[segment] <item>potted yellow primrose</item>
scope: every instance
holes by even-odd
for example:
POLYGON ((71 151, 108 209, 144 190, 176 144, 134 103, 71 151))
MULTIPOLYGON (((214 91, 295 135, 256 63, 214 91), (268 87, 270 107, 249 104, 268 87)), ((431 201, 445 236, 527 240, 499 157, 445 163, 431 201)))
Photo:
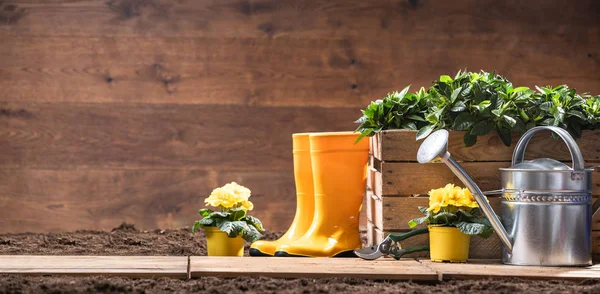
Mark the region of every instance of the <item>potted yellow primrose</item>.
POLYGON ((464 262, 468 259, 470 242, 470 238, 473 234, 487 239, 493 232, 491 225, 481 212, 477 203, 468 189, 448 184, 445 187, 429 191, 429 207, 419 207, 419 210, 426 215, 409 221, 409 226, 413 228, 418 225, 424 223, 428 224, 430 243, 430 257, 432 261, 439 262, 447 261, 452 262, 464 262))
POLYGON ((205 200, 206 205, 214 207, 215 210, 206 208, 199 211, 202 218, 194 223, 192 231, 194 232, 199 228, 204 228, 206 235, 208 256, 243 256, 244 240, 251 243, 259 240, 262 236, 260 231, 265 231, 260 220, 247 214, 247 212, 253 209, 253 204, 248 200, 252 193, 249 189, 234 182, 232 182, 221 187, 214 189, 210 195, 205 200))

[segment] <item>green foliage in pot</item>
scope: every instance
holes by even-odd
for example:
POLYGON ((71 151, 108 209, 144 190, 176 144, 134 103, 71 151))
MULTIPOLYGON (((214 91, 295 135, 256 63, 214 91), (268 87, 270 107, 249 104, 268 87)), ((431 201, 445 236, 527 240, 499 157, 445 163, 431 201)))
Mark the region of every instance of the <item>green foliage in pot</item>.
POLYGON ((359 140, 366 136, 371 136, 385 129, 402 129, 417 130, 416 140, 424 138, 435 130, 442 129, 465 131, 464 142, 466 146, 473 146, 479 137, 494 131, 508 147, 511 143, 511 132, 523 132, 533 127, 543 125, 558 126, 567 130, 576 138, 580 137, 583 129, 595 129, 598 125, 598 98, 577 94, 574 89, 570 89, 565 85, 554 87, 536 87, 537 92, 526 87, 515 87, 503 76, 483 71, 479 73, 459 71, 453 78, 444 74, 427 90, 422 88, 415 94, 408 93, 408 87, 401 92, 389 94, 384 99, 373 102, 362 112, 362 116, 356 122, 360 124, 356 131, 361 132, 359 140))

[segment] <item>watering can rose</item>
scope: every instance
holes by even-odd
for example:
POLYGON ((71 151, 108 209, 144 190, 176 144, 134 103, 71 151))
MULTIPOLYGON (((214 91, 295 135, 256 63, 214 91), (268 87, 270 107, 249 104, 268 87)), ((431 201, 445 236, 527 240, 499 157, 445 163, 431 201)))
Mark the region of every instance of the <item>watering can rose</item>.
POLYGON ((216 227, 227 234, 231 239, 240 236, 245 240, 249 242, 254 242, 262 237, 259 231, 265 231, 260 220, 247 214, 247 211, 253 210, 254 206, 249 199, 251 196, 251 190, 234 182, 232 182, 221 187, 214 189, 208 197, 204 201, 207 206, 211 206, 217 208, 217 212, 207 208, 200 209, 199 213, 203 218, 195 222, 192 230, 195 231, 201 227, 216 227))
POLYGON ((485 238, 489 237, 493 232, 491 225, 487 219, 483 216, 475 199, 468 189, 459 187, 449 183, 445 187, 431 190, 429 192, 429 207, 419 207, 419 209, 425 216, 413 219, 408 223, 411 228, 424 223, 431 225, 439 226, 456 227, 462 232, 469 235, 478 235, 485 238))

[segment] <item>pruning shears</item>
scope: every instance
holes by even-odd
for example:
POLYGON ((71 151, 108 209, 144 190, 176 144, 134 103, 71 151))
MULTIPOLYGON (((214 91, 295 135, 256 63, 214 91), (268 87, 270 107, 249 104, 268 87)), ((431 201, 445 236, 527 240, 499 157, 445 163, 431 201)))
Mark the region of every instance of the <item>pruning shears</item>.
POLYGON ((401 258, 404 254, 423 251, 429 251, 429 245, 416 245, 402 248, 400 241, 418 235, 428 233, 428 228, 421 228, 400 234, 389 234, 380 244, 360 249, 354 251, 358 257, 368 260, 374 260, 383 256, 391 255, 393 257, 397 260, 401 258))

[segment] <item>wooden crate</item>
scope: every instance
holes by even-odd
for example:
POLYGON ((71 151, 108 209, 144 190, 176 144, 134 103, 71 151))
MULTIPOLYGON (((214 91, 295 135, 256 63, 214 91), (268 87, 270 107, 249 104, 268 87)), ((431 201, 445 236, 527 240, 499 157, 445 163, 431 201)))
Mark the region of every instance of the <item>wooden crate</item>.
MULTIPOLYGON (((409 230, 408 221, 423 214, 417 208, 421 206, 428 206, 427 191, 442 187, 449 183, 465 187, 444 163, 419 164, 416 160, 417 151, 422 141, 415 141, 416 132, 403 130, 387 130, 370 138, 370 155, 366 195, 367 237, 368 245, 378 244, 388 233, 405 232, 409 230)), ((464 132, 451 131, 449 139, 449 151, 471 176, 483 191, 501 189, 499 168, 511 166, 512 152, 519 137, 518 133, 513 135, 513 146, 506 147, 495 134, 479 137, 477 144, 471 147, 465 147, 463 141, 464 132)), ((568 149, 562 141, 551 138, 548 131, 535 136, 528 145, 526 159, 547 157, 570 163, 571 159, 568 149)), ((600 131, 585 131, 577 142, 588 166, 600 166, 600 148, 596 142, 600 142, 600 131)), ((488 239, 472 238, 469 258, 500 258, 501 247, 499 238, 495 235, 488 239)), ((600 256, 600 213, 593 220, 594 254, 600 256)), ((600 169, 596 168, 593 179, 593 197, 600 197, 600 169)), ((424 236, 410 239, 403 243, 404 246, 428 243, 428 238, 424 236)), ((489 196, 490 201, 495 211, 500 215, 500 198, 489 196)), ((417 253, 413 256, 427 256, 422 253, 417 253)))

